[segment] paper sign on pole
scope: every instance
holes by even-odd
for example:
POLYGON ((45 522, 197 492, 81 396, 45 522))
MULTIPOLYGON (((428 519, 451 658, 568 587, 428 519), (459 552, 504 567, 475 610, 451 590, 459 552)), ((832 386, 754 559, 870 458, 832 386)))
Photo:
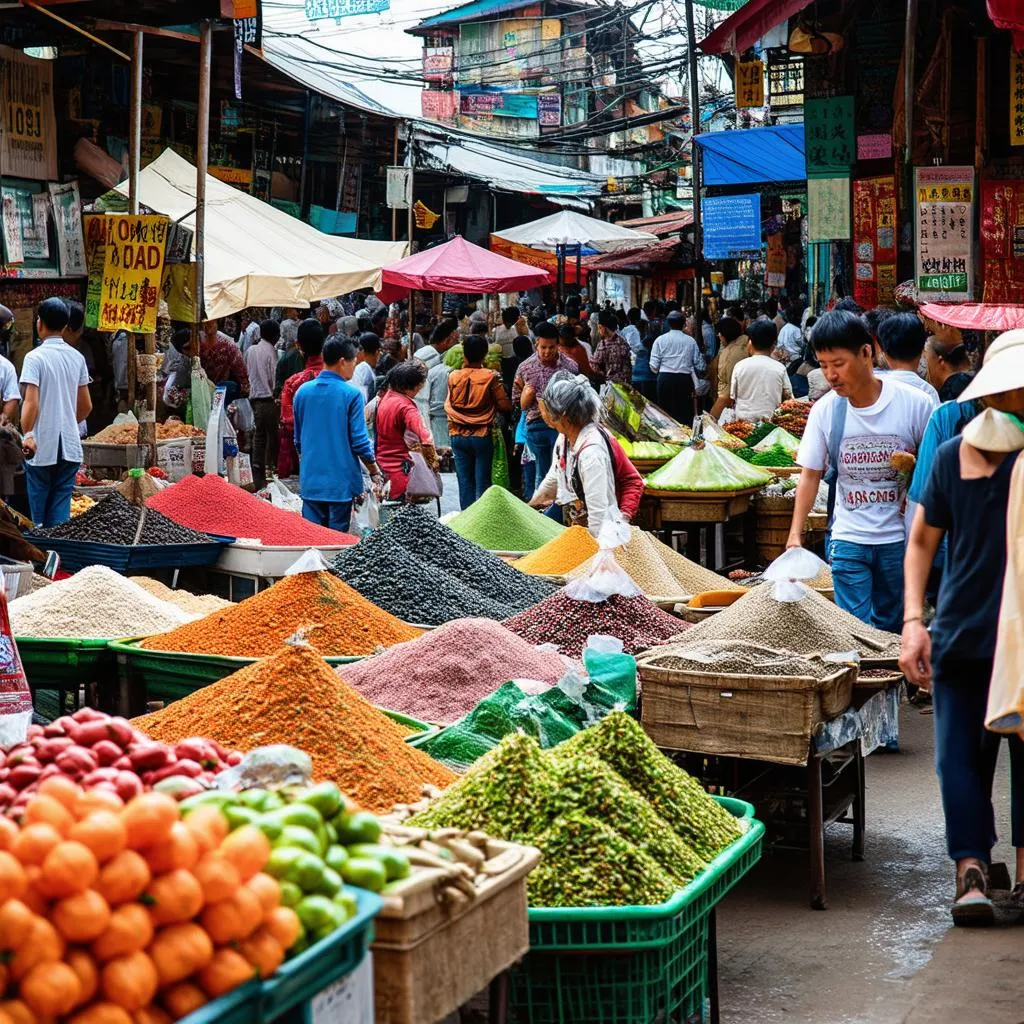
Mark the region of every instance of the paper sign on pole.
POLYGON ((80 197, 77 182, 70 182, 63 184, 49 183, 48 187, 56 234, 60 275, 66 277, 84 275, 88 272, 82 222, 80 197))
POLYGON ((387 170, 386 187, 386 203, 388 208, 395 209, 408 209, 412 200, 412 183, 411 168, 400 166, 389 166, 387 170))
POLYGON ((974 169, 970 166, 949 166, 945 167, 918 167, 914 169, 915 226, 916 230, 915 261, 915 279, 921 298, 928 301, 965 301, 973 297, 973 257, 974 169))
POLYGON ((851 239, 851 218, 850 179, 846 177, 831 177, 829 178, 808 178, 808 240, 812 242, 842 240, 851 239))

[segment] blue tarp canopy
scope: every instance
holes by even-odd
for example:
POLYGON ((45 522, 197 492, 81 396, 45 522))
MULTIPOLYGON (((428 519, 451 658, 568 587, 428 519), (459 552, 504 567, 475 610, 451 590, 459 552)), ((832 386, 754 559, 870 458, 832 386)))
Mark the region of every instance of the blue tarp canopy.
POLYGON ((803 124, 787 124, 766 127, 714 132, 697 135, 694 140, 702 147, 702 185, 741 185, 757 183, 773 183, 806 180, 806 173, 803 124))

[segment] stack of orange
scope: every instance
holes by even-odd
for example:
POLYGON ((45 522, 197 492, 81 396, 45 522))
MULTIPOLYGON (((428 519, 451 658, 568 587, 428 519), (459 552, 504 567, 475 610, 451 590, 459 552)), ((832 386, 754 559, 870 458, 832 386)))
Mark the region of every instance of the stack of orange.
POLYGON ((248 826, 232 831, 218 809, 203 806, 181 820, 177 803, 166 794, 147 792, 125 805, 111 793, 83 790, 67 777, 47 778, 27 806, 20 826, 0 817, 0 1024, 169 1024, 253 978, 272 975, 301 931, 293 910, 280 905, 279 883, 263 871, 271 845, 260 830, 248 826))

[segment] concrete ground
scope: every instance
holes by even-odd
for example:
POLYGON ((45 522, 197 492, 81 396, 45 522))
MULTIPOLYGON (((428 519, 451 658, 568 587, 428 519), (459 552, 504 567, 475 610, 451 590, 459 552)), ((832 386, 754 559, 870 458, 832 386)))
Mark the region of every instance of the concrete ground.
MULTIPOLYGON (((952 867, 945 854, 943 821, 933 764, 932 717, 904 706, 900 754, 873 754, 867 761, 867 824, 864 862, 855 863, 849 858, 851 827, 834 824, 827 833, 828 911, 812 911, 808 902, 808 863, 806 853, 767 850, 758 866, 725 900, 718 914, 719 980, 722 1024, 774 1024, 780 1022, 819 1024, 1022 1024, 1024 1020, 1024 927, 1005 926, 984 930, 952 929, 948 908, 953 892, 952 867)), ((1013 869, 1013 851, 1009 844, 1008 770, 1004 749, 997 775, 996 814, 1002 839, 994 857, 1013 869)))

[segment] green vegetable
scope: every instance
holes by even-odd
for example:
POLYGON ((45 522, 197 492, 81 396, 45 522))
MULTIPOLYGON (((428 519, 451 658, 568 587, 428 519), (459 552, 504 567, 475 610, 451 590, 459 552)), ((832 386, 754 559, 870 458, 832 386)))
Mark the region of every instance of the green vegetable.
POLYGON ((323 818, 313 806, 307 803, 297 802, 285 806, 269 813, 269 815, 278 820, 285 826, 292 825, 304 827, 314 833, 323 823, 323 818))
POLYGON ((225 808, 235 802, 237 794, 220 790, 209 790, 187 798, 179 803, 179 809, 182 816, 186 816, 198 807, 209 805, 225 808))
POLYGON ((328 849, 324 859, 326 864, 334 870, 340 872, 344 864, 349 858, 349 854, 345 847, 338 845, 331 845, 328 849))
POLYGON ((294 908, 301 900, 304 896, 302 889, 295 883, 285 880, 279 882, 281 897, 281 904, 284 906, 294 908))
POLYGON ((347 851, 350 858, 370 858, 380 861, 384 867, 389 882, 407 877, 410 872, 409 858, 395 848, 371 844, 356 844, 349 847, 347 851))
POLYGON ((254 809, 261 812, 268 810, 267 804, 271 795, 270 791, 258 788, 243 791, 237 794, 239 800, 243 805, 254 809))
POLYGON ((294 883, 307 893, 316 893, 321 891, 325 883, 324 874, 328 869, 322 860, 314 854, 304 851, 289 865, 285 875, 285 879, 294 883))
POLYGON ((343 911, 341 907, 326 896, 320 895, 309 895, 302 900, 295 909, 298 916, 304 928, 315 933, 325 928, 334 929, 345 922, 339 917, 343 911))
POLYGON ((344 889, 334 897, 334 902, 344 909, 348 919, 356 916, 358 909, 358 903, 356 898, 350 889, 344 889))
POLYGON ((295 798, 298 802, 310 805, 326 820, 335 815, 342 807, 343 802, 341 792, 335 784, 327 781, 300 792, 295 798))
POLYGON ((305 849, 319 857, 322 852, 321 841, 313 831, 298 825, 284 825, 278 838, 273 841, 275 845, 285 847, 299 847, 305 849))
POLYGON ((320 886, 317 891, 332 898, 341 891, 343 884, 343 880, 340 874, 329 867, 325 866, 320 886))
POLYGON ((230 804, 223 807, 223 813, 227 820, 232 831, 244 825, 254 825, 260 820, 261 816, 259 811, 247 806, 230 804))
POLYGON ((339 842, 346 846, 357 843, 376 843, 381 834, 381 825, 377 818, 369 812, 356 812, 348 817, 344 825, 336 824, 339 842))
POLYGON ((279 847, 273 849, 264 870, 279 880, 286 878, 291 867, 301 854, 310 852, 300 847, 279 847))
POLYGON ((352 885, 375 892, 380 892, 387 882, 386 870, 382 862, 376 859, 370 858, 350 857, 342 867, 341 874, 344 881, 352 885))

